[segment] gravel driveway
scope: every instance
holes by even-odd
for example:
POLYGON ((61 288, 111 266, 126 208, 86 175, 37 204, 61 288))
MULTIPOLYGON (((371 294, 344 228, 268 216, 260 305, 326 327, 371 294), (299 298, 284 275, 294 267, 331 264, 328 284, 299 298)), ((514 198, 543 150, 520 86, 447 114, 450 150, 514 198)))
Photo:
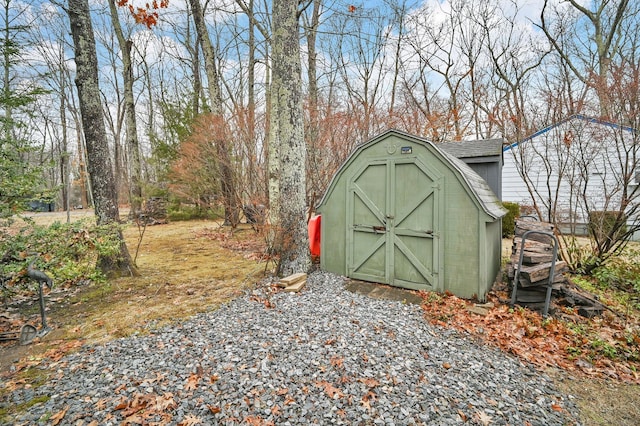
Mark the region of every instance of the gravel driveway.
POLYGON ((63 418, 60 424, 81 425, 109 425, 149 423, 193 425, 224 424, 287 425, 318 424, 433 425, 466 424, 557 425, 577 423, 577 410, 568 397, 559 393, 548 378, 513 358, 453 331, 432 326, 424 320, 419 306, 369 298, 345 290, 343 278, 319 271, 310 276, 306 287, 300 294, 280 293, 271 297, 272 308, 266 308, 259 289, 217 310, 144 336, 116 340, 101 346, 91 346, 63 359, 55 367, 56 377, 41 388, 15 391, 7 403, 21 403, 42 395, 50 395, 49 401, 35 405, 17 419, 15 424, 31 424, 63 418))

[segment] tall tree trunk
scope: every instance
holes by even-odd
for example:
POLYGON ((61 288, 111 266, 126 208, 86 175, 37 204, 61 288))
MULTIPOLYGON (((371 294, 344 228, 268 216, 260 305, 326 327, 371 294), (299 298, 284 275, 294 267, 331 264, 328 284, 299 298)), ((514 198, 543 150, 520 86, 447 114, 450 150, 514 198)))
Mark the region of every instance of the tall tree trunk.
POLYGON ((273 118, 271 122, 276 125, 269 133, 275 138, 270 141, 270 146, 278 146, 278 162, 280 166, 279 183, 279 194, 273 194, 273 198, 279 195, 277 228, 279 235, 276 241, 280 259, 278 270, 279 275, 287 275, 298 272, 307 272, 311 265, 306 222, 305 182, 306 178, 306 148, 304 138, 304 127, 302 101, 302 89, 297 1, 283 0, 275 0, 273 4, 273 24, 272 47, 273 69, 271 91, 272 114, 273 118))
POLYGON ((235 228, 239 221, 239 205, 229 149, 227 142, 228 133, 226 124, 223 117, 223 107, 219 77, 216 66, 215 53, 204 18, 204 14, 199 0, 189 0, 198 37, 203 53, 209 93, 211 111, 219 128, 218 134, 214 135, 212 141, 216 148, 218 166, 220 171, 221 187, 225 210, 225 223, 235 228))
MULTIPOLYGON (((70 224, 71 194, 70 169, 70 154, 68 150, 68 137, 66 111, 66 82, 64 72, 60 69, 60 102, 59 107, 62 145, 61 162, 60 166, 61 170, 62 198, 63 207, 66 211, 66 222, 70 224)), ((62 49, 60 52, 60 59, 62 59, 62 49)), ((63 64, 62 60, 60 60, 60 64, 63 64)))
POLYGON ((309 106, 312 125, 315 129, 317 116, 319 89, 318 90, 317 71, 317 57, 316 44, 319 25, 320 11, 322 0, 313 0, 313 7, 310 21, 307 26, 307 42, 308 54, 307 58, 308 64, 308 88, 309 106))
MULTIPOLYGON (((247 107, 248 111, 248 134, 247 138, 248 158, 248 178, 249 194, 254 198, 259 184, 256 169, 257 160, 256 151, 256 131, 255 112, 256 108, 255 95, 255 85, 256 43, 254 17, 253 15, 254 7, 254 0, 249 0, 248 8, 251 14, 249 19, 248 28, 249 33, 248 46, 248 103, 247 107)), ((259 200, 250 200, 256 202, 259 200)))
POLYGON ((90 179, 87 167, 87 162, 86 149, 81 129, 82 127, 81 120, 78 116, 77 110, 76 109, 73 115, 76 132, 76 140, 78 160, 79 177, 81 204, 81 206, 84 210, 93 204, 93 199, 91 194, 90 179))
POLYGON ((322 166, 322 162, 319 156, 319 143, 320 127, 318 110, 319 94, 317 71, 317 51, 316 46, 320 15, 320 11, 322 0, 313 0, 313 6, 310 19, 305 19, 305 28, 307 43, 307 69, 308 91, 308 110, 309 122, 306 128, 307 152, 307 161, 308 173, 310 177, 309 182, 310 187, 307 189, 307 193, 314 193, 320 189, 316 186, 319 181, 319 170, 322 166))
POLYGON ((13 45, 13 35, 10 24, 10 10, 11 4, 7 1, 3 6, 3 20, 5 23, 3 30, 3 44, 2 51, 3 55, 2 97, 6 100, 3 104, 4 119, 2 123, 2 136, 6 141, 15 140, 12 103, 8 101, 12 98, 11 87, 11 65, 15 59, 11 56, 15 48, 13 45))
POLYGON ((133 84, 134 79, 131 55, 132 41, 125 39, 118 15, 115 0, 109 0, 111 19, 121 52, 123 67, 124 100, 126 135, 126 145, 130 167, 129 175, 130 177, 130 196, 131 214, 136 214, 140 212, 142 204, 141 165, 140 151, 137 130, 133 84))
POLYGON ((133 275, 137 272, 134 266, 120 230, 115 226, 119 220, 119 214, 116 188, 110 158, 104 123, 98 80, 98 66, 96 48, 89 8, 88 0, 68 0, 68 12, 75 53, 76 71, 76 84, 78 91, 82 123, 87 146, 88 170, 91 177, 92 192, 98 225, 113 225, 113 231, 120 242, 119 254, 112 256, 99 255, 98 267, 107 275, 133 275))

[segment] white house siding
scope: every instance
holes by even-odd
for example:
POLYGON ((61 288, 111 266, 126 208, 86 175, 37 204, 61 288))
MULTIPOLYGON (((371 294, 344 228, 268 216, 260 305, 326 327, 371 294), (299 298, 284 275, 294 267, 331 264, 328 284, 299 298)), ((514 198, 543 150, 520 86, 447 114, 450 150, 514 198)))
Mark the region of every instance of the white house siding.
MULTIPOLYGON (((625 164, 631 164, 634 152, 639 148, 633 144, 634 135, 631 130, 585 117, 575 116, 544 129, 525 140, 505 148, 502 186, 503 200, 532 206, 534 196, 544 220, 551 220, 551 216, 557 217, 557 222, 565 223, 578 233, 585 232, 588 220, 588 211, 617 210, 620 204, 622 190, 633 174, 633 167, 626 170, 625 164), (534 193, 533 198, 529 189, 534 193)), ((629 191, 635 186, 628 186, 629 191)))

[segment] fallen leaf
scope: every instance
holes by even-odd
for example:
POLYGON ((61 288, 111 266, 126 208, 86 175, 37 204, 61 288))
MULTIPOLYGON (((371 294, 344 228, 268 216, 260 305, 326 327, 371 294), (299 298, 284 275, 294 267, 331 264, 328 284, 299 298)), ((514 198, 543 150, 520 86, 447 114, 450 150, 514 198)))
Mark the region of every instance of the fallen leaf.
POLYGON ((367 410, 371 410, 371 406, 369 400, 364 397, 361 400, 363 407, 367 409, 367 410))
POLYGON ((480 411, 475 413, 476 420, 484 426, 488 426, 493 421, 492 418, 483 411, 480 411))
POLYGON ((554 403, 550 405, 552 406, 551 407, 554 411, 561 412, 563 411, 563 408, 559 405, 555 403, 554 403))
POLYGON ((69 406, 64 406, 66 407, 62 410, 51 416, 50 420, 52 425, 55 426, 59 424, 62 421, 66 414, 69 408, 69 406))
POLYGON ((371 391, 368 391, 361 399, 362 406, 369 410, 371 410, 371 408, 370 401, 374 401, 378 398, 377 397, 375 393, 371 391))
POLYGON ((274 416, 280 416, 282 413, 280 408, 278 405, 274 405, 271 409, 271 414, 274 416))
POLYGON ((334 386, 330 383, 326 381, 317 381, 316 380, 315 385, 324 389, 325 393, 332 399, 344 397, 344 393, 339 389, 334 386))
POLYGON ((126 398, 122 397, 121 401, 114 407, 114 410, 121 410, 125 409, 128 405, 126 398))
POLYGON ((372 388, 378 387, 380 383, 375 379, 373 378, 363 378, 365 379, 360 379, 358 380, 367 386, 367 387, 372 388))
POLYGON ((202 423, 202 420, 198 417, 197 417, 192 414, 188 414, 182 421, 178 423, 178 426, 194 426, 202 423))
POLYGON ((221 408, 216 406, 208 405, 207 406, 209 410, 212 414, 217 414, 221 412, 221 408))
POLYGON ((184 390, 194 390, 197 388, 199 380, 200 380, 200 376, 195 373, 192 373, 188 379, 186 384, 184 388, 186 389, 184 390))
POLYGON ((446 369, 450 369, 451 368, 451 364, 447 362, 444 362, 442 365, 442 367, 446 369))
POLYGON ((97 411, 101 411, 105 409, 107 405, 108 399, 106 398, 102 398, 96 402, 95 407, 97 411))
POLYGON ((344 359, 342 357, 338 356, 332 356, 330 360, 331 365, 336 368, 343 368, 344 359))
POLYGON ((244 419, 245 420, 243 421, 252 426, 274 426, 274 423, 271 421, 267 421, 257 416, 249 416, 244 419))
POLYGON ((173 398, 173 394, 169 392, 164 394, 161 396, 156 396, 153 406, 154 410, 158 412, 163 412, 168 410, 172 410, 177 408, 177 404, 173 398))

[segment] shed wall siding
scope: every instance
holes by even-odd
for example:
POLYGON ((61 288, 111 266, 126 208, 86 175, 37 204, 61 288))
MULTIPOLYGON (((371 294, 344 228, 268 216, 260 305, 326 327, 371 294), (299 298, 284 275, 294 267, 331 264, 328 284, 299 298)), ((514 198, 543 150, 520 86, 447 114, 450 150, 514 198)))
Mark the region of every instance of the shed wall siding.
POLYGON ((481 163, 464 160, 467 165, 486 181, 491 189, 498 198, 498 199, 502 199, 502 185, 500 163, 498 162, 487 162, 481 163))
POLYGON ((346 249, 345 238, 347 232, 346 217, 347 193, 345 179, 343 175, 336 183, 334 190, 334 196, 328 199, 321 211, 322 216, 321 237, 321 268, 342 275, 347 275, 346 266, 346 249))
POLYGON ((444 283, 445 289, 461 297, 469 298, 477 293, 478 283, 481 277, 478 246, 480 235, 478 231, 478 209, 474 202, 470 199, 456 178, 451 173, 446 180, 447 188, 445 214, 446 222, 443 234, 445 272, 444 283))
POLYGON ((501 221, 495 221, 491 222, 486 222, 485 225, 486 238, 484 239, 485 245, 485 257, 484 261, 486 266, 485 271, 487 275, 482 282, 484 283, 485 287, 479 289, 479 295, 488 293, 492 287, 501 270, 501 262, 497 263, 496 264, 495 259, 501 259, 502 253, 502 226, 501 221))

